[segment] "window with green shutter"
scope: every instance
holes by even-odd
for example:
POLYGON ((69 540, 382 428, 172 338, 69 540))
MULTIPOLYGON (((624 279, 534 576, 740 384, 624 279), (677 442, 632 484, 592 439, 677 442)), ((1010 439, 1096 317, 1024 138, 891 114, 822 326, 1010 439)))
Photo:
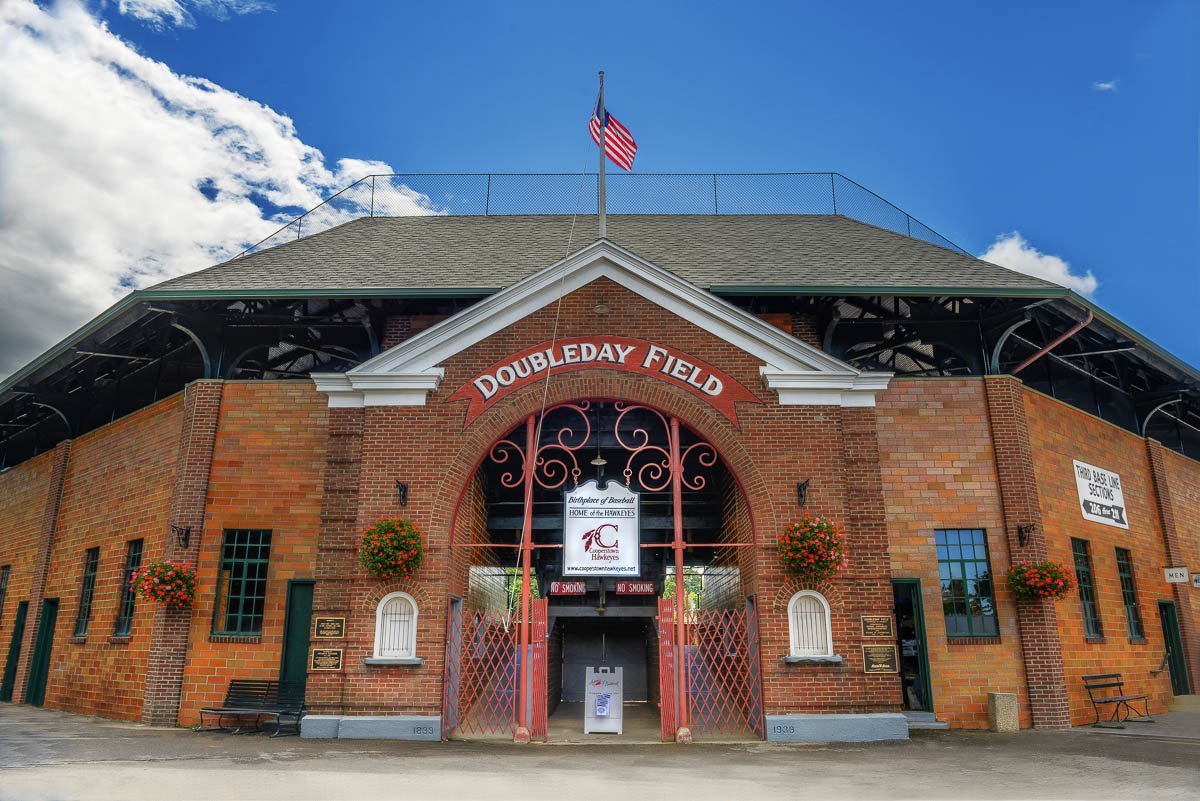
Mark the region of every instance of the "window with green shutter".
POLYGON ((1088 542, 1081 539, 1072 538, 1071 542, 1078 588, 1083 612, 1086 637, 1103 637, 1103 632, 1096 599, 1093 574, 1088 542))
POLYGON ((1138 602, 1131 559, 1130 551, 1123 548, 1116 548, 1116 556, 1118 571, 1120 581, 1129 637, 1136 639, 1143 639, 1145 635, 1138 602))
POLYGON ((935 530, 935 541, 939 566, 945 623, 948 637, 995 637, 999 634, 992 578, 986 540, 986 532, 980 529, 935 530))
POLYGON ((91 612, 95 581, 98 567, 99 555, 99 547, 87 549, 85 556, 80 598, 73 634, 76 637, 83 637, 87 635, 91 612))
POLYGON ((217 602, 214 610, 213 633, 220 635, 256 635, 261 633, 265 601, 271 534, 270 530, 225 530, 216 595, 217 602))

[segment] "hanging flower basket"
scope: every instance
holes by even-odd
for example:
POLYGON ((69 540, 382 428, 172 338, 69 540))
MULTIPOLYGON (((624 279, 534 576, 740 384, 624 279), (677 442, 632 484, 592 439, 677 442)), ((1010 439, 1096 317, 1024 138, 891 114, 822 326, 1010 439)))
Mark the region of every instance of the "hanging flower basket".
POLYGON ((1073 587, 1074 583, 1069 570, 1058 562, 1044 561, 1037 563, 1023 562, 1013 565, 1007 574, 1008 584, 1019 601, 1032 602, 1044 599, 1059 599, 1065 597, 1073 587))
POLYGON ((817 582, 829 579, 836 575, 847 563, 845 535, 837 524, 823 517, 812 517, 806 513, 803 520, 790 524, 777 540, 780 562, 791 577, 817 582))
POLYGON ((130 580, 130 585, 139 597, 173 608, 184 608, 190 606, 195 596, 196 574, 193 566, 189 563, 170 561, 161 561, 149 563, 137 569, 130 580))
POLYGON ((381 519, 365 531, 359 547, 359 561, 364 568, 378 578, 408 578, 421 566, 425 555, 424 535, 414 522, 403 519, 381 519))

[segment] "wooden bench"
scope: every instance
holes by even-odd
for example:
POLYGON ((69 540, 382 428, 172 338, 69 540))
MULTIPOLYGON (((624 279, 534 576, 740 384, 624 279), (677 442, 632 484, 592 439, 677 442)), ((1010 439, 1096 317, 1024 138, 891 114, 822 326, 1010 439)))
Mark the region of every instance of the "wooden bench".
POLYGON ((1155 722, 1148 713, 1148 697, 1144 695, 1131 695, 1124 692, 1121 674, 1116 673, 1083 676, 1082 678, 1095 712, 1096 719, 1091 725, 1095 727, 1125 728, 1124 722, 1155 722), (1113 709, 1111 717, 1101 720, 1101 708, 1105 705, 1111 705, 1113 709), (1143 703, 1143 711, 1139 712, 1132 704, 1138 702, 1143 703))
POLYGON ((201 723, 195 730, 230 730, 237 734, 243 732, 251 720, 252 731, 263 731, 264 720, 275 720, 275 730, 271 736, 279 736, 286 727, 299 734, 300 721, 304 714, 305 685, 301 682, 265 680, 243 680, 235 679, 230 682, 224 701, 220 707, 202 708, 200 712, 201 723), (205 716, 216 717, 216 727, 205 729, 205 716), (234 725, 226 725, 227 720, 234 725))

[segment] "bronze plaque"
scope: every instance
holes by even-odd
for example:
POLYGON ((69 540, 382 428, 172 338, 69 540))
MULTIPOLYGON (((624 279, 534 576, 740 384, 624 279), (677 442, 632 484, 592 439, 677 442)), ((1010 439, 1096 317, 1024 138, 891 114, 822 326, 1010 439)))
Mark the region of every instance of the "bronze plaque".
POLYGON ((337 671, 342 669, 343 653, 343 649, 314 649, 311 655, 310 670, 315 671, 337 671))
POLYGON ((864 665, 864 673, 898 673, 898 657, 896 645, 862 645, 864 665))
POLYGON ((893 617, 881 615, 878 616, 872 615, 861 616, 862 637, 894 638, 893 621, 893 617))
POLYGON ((316 617, 314 625, 314 634, 315 638, 345 638, 345 617, 316 617))

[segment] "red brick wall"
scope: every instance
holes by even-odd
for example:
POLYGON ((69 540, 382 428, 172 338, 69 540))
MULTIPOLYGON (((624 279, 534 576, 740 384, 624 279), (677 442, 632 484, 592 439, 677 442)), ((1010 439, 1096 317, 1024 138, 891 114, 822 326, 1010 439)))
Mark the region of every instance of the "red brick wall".
MULTIPOLYGON (((1192 574, 1200 573, 1200 463, 1151 442, 1153 460, 1155 451, 1161 460, 1165 481, 1156 485, 1160 491, 1160 502, 1165 494, 1170 506, 1170 521, 1164 521, 1164 527, 1172 525, 1174 545, 1167 549, 1174 564, 1188 566, 1192 574)), ((1200 688, 1200 591, 1188 585, 1171 585, 1179 614, 1185 650, 1188 658, 1192 692, 1200 688)))
POLYGON ((1159 665, 1164 649, 1156 601, 1171 598, 1171 589, 1164 580, 1161 568, 1167 562, 1144 439, 1032 390, 1025 390, 1025 404, 1049 558, 1068 566, 1074 572, 1070 539, 1075 537, 1089 541, 1096 594, 1104 636, 1102 641, 1090 642, 1085 637, 1081 603, 1076 592, 1056 603, 1072 724, 1090 721, 1093 713, 1080 677, 1087 674, 1122 672, 1128 692, 1151 695, 1151 712, 1165 710, 1171 694, 1167 674, 1150 675, 1159 665), (1072 461, 1079 460, 1120 474, 1130 527, 1126 530, 1084 520, 1080 509, 1072 461), (1130 549, 1146 638, 1140 642, 1129 639, 1115 557, 1115 547, 1130 549))
MULTIPOLYGON (((0 612, 0 672, 7 661, 18 602, 30 600, 35 569, 38 561, 42 522, 55 456, 51 450, 0 474, 0 566, 11 565, 5 602, 0 612)), ((35 606, 32 602, 26 621, 26 634, 32 629, 35 606)), ((13 701, 22 701, 20 694, 14 694, 13 701)), ((28 657, 27 648, 23 654, 28 657)))
POLYGON ((880 450, 884 497, 887 511, 892 577, 920 579, 930 665, 933 706, 938 718, 957 728, 987 728, 987 692, 1018 693, 1022 726, 1031 726, 1014 601, 1002 578, 1010 564, 983 379, 977 378, 957 379, 895 379, 879 400, 880 450), (981 528, 987 532, 989 557, 995 581, 1000 636, 994 640, 956 640, 946 636, 934 532, 939 529, 981 528))
POLYGON ((59 513, 45 598, 61 598, 45 701, 47 707, 132 720, 140 718, 154 605, 136 600, 130 637, 113 637, 128 540, 143 538, 143 563, 163 557, 171 501, 183 396, 176 395, 73 440, 59 513), (78 610, 85 551, 98 546, 101 551, 87 638, 75 639, 72 635, 78 610))
POLYGON ((288 580, 314 577, 326 450, 328 412, 325 398, 308 382, 255 382, 225 382, 209 480, 206 510, 197 566, 197 596, 193 611, 179 722, 186 726, 198 722, 198 708, 221 701, 231 678, 273 679, 279 676, 288 580), (266 605, 261 636, 241 639, 214 637, 212 630, 218 568, 225 529, 271 529, 266 605))

